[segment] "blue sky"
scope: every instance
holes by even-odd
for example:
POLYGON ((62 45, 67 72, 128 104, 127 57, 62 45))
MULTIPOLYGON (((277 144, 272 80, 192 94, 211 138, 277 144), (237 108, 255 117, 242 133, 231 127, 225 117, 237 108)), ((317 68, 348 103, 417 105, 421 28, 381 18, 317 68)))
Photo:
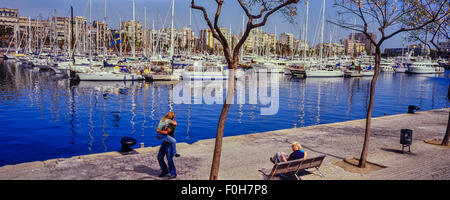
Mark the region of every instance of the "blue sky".
MULTIPOLYGON (((70 6, 74 6, 74 15, 89 17, 89 0, 0 0, 0 7, 14 8, 19 9, 20 15, 35 18, 42 14, 44 19, 56 10, 58 16, 70 16, 70 6)), ((156 28, 166 27, 170 27, 170 0, 136 0, 136 17, 138 21, 144 22, 144 6, 147 10, 148 26, 151 27, 154 19, 156 28)), ((263 30, 270 33, 274 33, 276 24, 277 33, 288 32, 293 33, 297 39, 301 30, 300 27, 303 24, 305 16, 305 7, 303 3, 298 4, 299 15, 296 17, 298 24, 293 25, 287 22, 279 15, 271 16, 263 30)), ((107 0, 107 22, 114 28, 118 28, 120 17, 125 21, 132 19, 132 0, 107 0)), ((223 6, 222 13, 219 25, 227 28, 231 25, 233 33, 241 32, 243 11, 235 1, 226 0, 223 6)), ((319 43, 319 27, 322 1, 318 0, 310 0, 308 41, 313 44, 319 43)), ((175 0, 175 26, 178 28, 189 25, 189 14, 190 0, 175 0)), ((325 26, 325 32, 324 41, 338 42, 340 38, 347 38, 350 31, 334 27, 335 26, 329 24, 325 26)), ((104 10, 104 0, 92 0, 93 5, 92 12, 93 20, 103 20, 104 10)), ((197 31, 206 28, 206 24, 200 11, 192 10, 192 28, 197 31)), ((336 17, 336 9, 332 6, 335 0, 326 0, 326 19, 332 19, 336 17)), ((215 10, 215 1, 209 0, 197 0, 196 3, 204 6, 212 17, 215 10)), ((401 35, 386 42, 385 47, 401 47, 401 35)))

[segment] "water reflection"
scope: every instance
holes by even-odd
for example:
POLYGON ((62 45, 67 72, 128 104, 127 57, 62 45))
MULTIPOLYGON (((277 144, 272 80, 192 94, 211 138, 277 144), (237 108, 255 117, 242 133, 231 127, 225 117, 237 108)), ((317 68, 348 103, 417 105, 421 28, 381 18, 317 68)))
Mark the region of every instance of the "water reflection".
MULTIPOLYGON (((187 81, 163 83, 129 82, 81 82, 75 85, 66 79, 59 78, 49 72, 35 72, 31 69, 24 68, 12 61, 0 65, 0 131, 0 140, 4 142, 4 148, 0 149, 0 165, 93 153, 120 150, 120 137, 130 135, 147 146, 155 146, 161 144, 154 136, 154 131, 161 117, 169 111, 176 112, 178 124, 176 138, 180 142, 192 143, 201 139, 214 138, 218 118, 223 104, 212 101, 205 101, 203 95, 225 100, 227 82, 217 82, 187 81), (179 87, 185 88, 193 94, 188 99, 192 104, 176 102, 178 97, 182 97, 185 92, 176 93, 179 87)), ((294 124, 299 127, 364 118, 367 109, 371 77, 353 78, 318 78, 294 79, 281 75, 275 79, 279 85, 279 109, 277 115, 261 116, 260 109, 269 106, 249 103, 257 96, 252 93, 250 81, 241 81, 242 88, 236 88, 235 104, 231 106, 226 125, 225 136, 267 131, 286 128, 292 128, 294 124), (240 103, 243 98, 245 103, 240 103)), ((373 116, 378 116, 402 113, 406 112, 408 105, 417 105, 423 110, 448 107, 446 92, 450 82, 448 73, 437 75, 417 75, 382 73, 377 83, 375 104, 373 116)))

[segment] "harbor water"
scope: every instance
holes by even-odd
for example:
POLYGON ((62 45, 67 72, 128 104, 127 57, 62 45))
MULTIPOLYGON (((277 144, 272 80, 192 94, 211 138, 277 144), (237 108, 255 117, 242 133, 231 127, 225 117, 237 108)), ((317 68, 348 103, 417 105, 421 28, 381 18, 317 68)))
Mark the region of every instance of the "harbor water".
MULTIPOLYGON (((184 81, 174 83, 160 82, 86 82, 72 83, 66 78, 51 72, 37 72, 32 69, 24 68, 13 62, 0 63, 0 166, 25 162, 36 161, 120 150, 120 139, 124 136, 132 136, 138 143, 144 143, 146 147, 160 145, 162 141, 155 139, 155 130, 160 119, 171 109, 175 112, 178 125, 175 133, 177 142, 193 143, 203 139, 215 138, 217 123, 223 104, 174 104, 172 91, 184 81)), ((232 104, 228 115, 224 135, 229 136, 262 132, 274 130, 345 121, 365 118, 368 102, 371 77, 347 78, 315 78, 293 79, 289 76, 279 75, 279 111, 273 115, 261 115, 260 109, 268 106, 248 103, 249 95, 246 91, 247 104, 232 104)), ((376 96, 373 117, 406 113, 409 105, 417 105, 421 111, 449 107, 447 93, 450 82, 450 72, 444 74, 414 75, 399 73, 381 73, 376 88, 376 96)))

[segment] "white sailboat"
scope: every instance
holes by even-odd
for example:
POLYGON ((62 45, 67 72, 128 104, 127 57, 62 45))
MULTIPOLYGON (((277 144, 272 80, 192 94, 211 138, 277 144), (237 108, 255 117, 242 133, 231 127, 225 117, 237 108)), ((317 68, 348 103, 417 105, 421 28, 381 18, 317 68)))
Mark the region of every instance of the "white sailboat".
POLYGON ((78 76, 80 81, 138 81, 146 79, 141 75, 134 73, 113 72, 101 71, 96 71, 98 72, 88 73, 77 73, 78 76))
MULTIPOLYGON (((341 77, 345 74, 342 71, 334 69, 322 68, 323 62, 323 57, 322 59, 323 53, 323 45, 321 45, 320 52, 320 64, 318 68, 311 67, 305 70, 306 76, 307 77, 341 77)), ((322 15, 321 34, 321 42, 319 43, 323 44, 324 25, 325 21, 325 0, 323 0, 322 7, 322 15)))
POLYGON ((181 79, 181 73, 177 72, 173 69, 174 53, 174 12, 175 2, 176 1, 172 0, 171 8, 172 12, 171 27, 171 37, 170 45, 171 43, 170 50, 170 54, 169 59, 170 57, 171 62, 169 61, 172 66, 172 70, 171 68, 170 71, 165 71, 156 73, 152 73, 144 74, 144 76, 146 80, 153 81, 177 81, 181 79))
POLYGON ((217 63, 213 66, 203 67, 201 64, 197 63, 192 67, 191 67, 186 70, 182 72, 181 76, 183 80, 227 80, 228 78, 228 69, 224 69, 224 67, 219 63, 217 63))

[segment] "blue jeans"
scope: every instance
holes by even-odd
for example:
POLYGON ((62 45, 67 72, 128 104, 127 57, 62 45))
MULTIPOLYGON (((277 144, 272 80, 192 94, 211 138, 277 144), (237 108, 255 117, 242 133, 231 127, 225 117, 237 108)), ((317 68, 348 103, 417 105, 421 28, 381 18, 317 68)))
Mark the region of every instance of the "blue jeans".
POLYGON ((166 142, 170 143, 173 151, 173 155, 176 155, 177 154, 176 147, 176 139, 169 135, 165 135, 160 133, 157 133, 157 139, 160 139, 166 142))
POLYGON ((282 154, 284 155, 286 159, 287 159, 289 155, 287 153, 281 152, 279 152, 275 154, 272 158, 272 159, 275 163, 275 164, 277 163, 284 162, 282 158, 282 154))
POLYGON ((176 175, 176 168, 173 159, 174 154, 173 153, 172 146, 171 144, 167 142, 163 142, 160 147, 157 157, 158 161, 159 164, 163 174, 166 174, 170 172, 171 175, 176 175), (168 168, 164 160, 164 156, 167 156, 168 168))

